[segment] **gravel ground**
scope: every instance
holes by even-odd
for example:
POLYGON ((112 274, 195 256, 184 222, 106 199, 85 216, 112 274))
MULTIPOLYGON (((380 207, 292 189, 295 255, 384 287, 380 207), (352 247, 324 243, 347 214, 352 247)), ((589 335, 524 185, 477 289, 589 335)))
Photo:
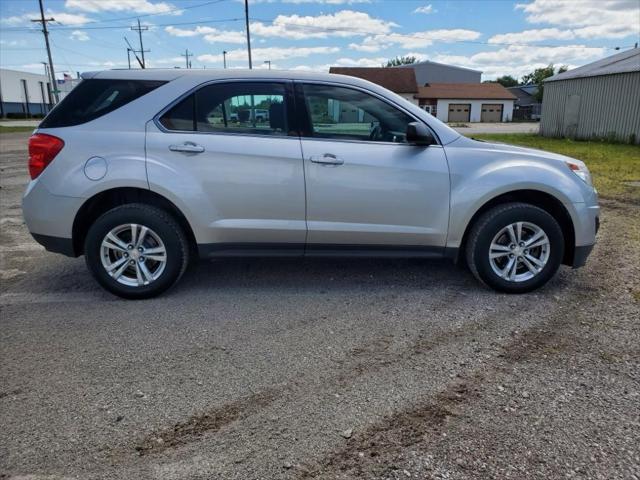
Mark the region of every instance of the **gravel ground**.
POLYGON ((640 207, 604 200, 600 240, 586 268, 574 270, 564 267, 549 285, 534 294, 510 297, 481 288, 469 273, 446 262, 358 260, 227 260, 200 264, 163 298, 127 303, 104 292, 91 280, 82 261, 46 253, 30 239, 21 218, 20 199, 26 180, 25 134, 2 134, 0 169, 0 350, 0 478, 39 480, 68 479, 447 479, 636 479, 640 478, 640 207))

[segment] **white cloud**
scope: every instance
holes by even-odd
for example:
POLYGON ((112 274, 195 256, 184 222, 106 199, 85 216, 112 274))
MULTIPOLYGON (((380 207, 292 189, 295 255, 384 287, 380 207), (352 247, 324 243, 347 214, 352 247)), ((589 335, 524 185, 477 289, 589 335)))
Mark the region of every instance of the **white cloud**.
POLYGON ((513 46, 477 53, 471 56, 453 55, 435 55, 429 59, 438 62, 483 71, 483 79, 490 79, 506 74, 519 77, 532 71, 536 68, 544 67, 550 64, 558 65, 567 65, 571 68, 604 57, 607 52, 605 48, 595 47, 589 47, 582 45, 570 45, 554 47, 540 47, 532 48, 528 46, 513 46))
POLYGON ((6 40, 0 39, 0 45, 5 46, 13 47, 20 46, 26 46, 27 42, 26 41, 22 39, 18 40, 12 40, 8 41, 6 40))
POLYGON ((100 12, 119 11, 126 11, 141 14, 160 14, 164 13, 181 14, 181 10, 176 10, 175 6, 166 2, 152 2, 148 0, 66 0, 65 7, 72 10, 77 10, 94 13, 100 12))
POLYGON ((518 32, 499 34, 492 36, 487 42, 494 44, 511 44, 515 43, 524 44, 552 39, 553 40, 566 40, 575 38, 575 34, 570 30, 562 30, 555 28, 546 28, 542 29, 534 29, 518 32))
POLYGON ((338 58, 333 64, 333 66, 356 67, 380 67, 387 62, 388 58, 384 57, 379 57, 375 58, 361 58, 357 59, 347 58, 338 58))
POLYGON ((424 14, 428 14, 435 13, 436 11, 431 4, 427 4, 429 5, 419 7, 415 9, 412 13, 416 14, 417 13, 424 14))
POLYGON ((387 33, 398 24, 371 17, 367 13, 348 10, 342 10, 335 13, 315 16, 283 15, 278 15, 270 25, 260 22, 255 22, 250 25, 252 35, 293 39, 323 38, 332 37, 351 37, 374 32, 387 33))
POLYGON ((164 29, 169 34, 178 37, 192 37, 202 35, 205 41, 212 43, 228 43, 241 44, 246 42, 246 34, 242 31, 235 31, 219 30, 212 27, 202 26, 198 26, 193 29, 183 29, 169 26, 164 29))
POLYGON ((84 31, 78 30, 73 30, 69 38, 72 40, 77 41, 88 41, 90 38, 88 34, 84 31))
MULTIPOLYGON (((280 38, 297 40, 334 37, 343 38, 347 37, 360 36, 373 32, 387 33, 391 32, 391 28, 398 25, 394 23, 371 17, 366 13, 347 10, 342 10, 332 14, 322 14, 317 16, 279 15, 269 24, 261 22, 251 22, 250 29, 253 37, 280 38)), ((193 29, 185 29, 169 26, 164 30, 171 35, 179 37, 193 37, 199 35, 204 35, 204 39, 211 43, 244 43, 246 40, 244 31, 222 31, 211 27, 199 26, 193 29)))
POLYGON ((360 45, 351 43, 349 47, 355 50, 369 52, 373 52, 388 48, 393 45, 398 45, 405 49, 415 49, 428 47, 437 41, 447 43, 461 41, 472 41, 477 39, 481 36, 480 32, 463 29, 438 29, 406 34, 396 33, 391 33, 375 35, 366 37, 360 45))
MULTIPOLYGON (((250 0, 250 4, 267 3, 278 3, 301 4, 316 4, 339 5, 343 5, 364 4, 371 3, 371 0, 250 0)), ((243 3, 244 3, 244 0, 236 0, 243 3)))
POLYGON ((372 53, 381 50, 381 48, 380 44, 377 44, 373 42, 369 43, 367 43, 359 44, 353 43, 349 44, 349 48, 353 50, 364 52, 368 52, 372 53))
MULTIPOLYGON (((70 26, 83 25, 92 21, 92 19, 83 14, 73 14, 61 12, 55 12, 48 9, 46 13, 47 18, 52 17, 55 19, 56 23, 70 26)), ((32 12, 21 15, 8 17, 0 19, 0 23, 11 25, 32 24, 31 19, 37 19, 41 17, 40 12, 32 12)))
POLYGON ((529 3, 518 3, 515 8, 524 11, 528 23, 540 23, 554 25, 572 29, 575 36, 582 38, 623 38, 627 36, 640 35, 640 3, 636 0, 582 0, 578 3, 572 0, 534 0, 529 3))
POLYGON ((175 57, 167 58, 163 58, 152 60, 149 63, 153 65, 157 65, 161 66, 172 65, 179 66, 184 65, 185 61, 186 60, 182 57, 177 56, 175 57))
MULTIPOLYGON (((320 46, 318 47, 280 47, 256 48, 252 48, 252 58, 255 63, 267 60, 276 61, 294 58, 307 57, 316 54, 326 54, 335 53, 341 50, 337 47, 320 46)), ((240 61, 242 62, 247 61, 248 57, 246 49, 236 49, 228 52, 226 57, 228 62, 240 61)), ((223 54, 214 55, 210 54, 205 54, 197 57, 198 61, 204 63, 222 63, 223 59, 223 54)))

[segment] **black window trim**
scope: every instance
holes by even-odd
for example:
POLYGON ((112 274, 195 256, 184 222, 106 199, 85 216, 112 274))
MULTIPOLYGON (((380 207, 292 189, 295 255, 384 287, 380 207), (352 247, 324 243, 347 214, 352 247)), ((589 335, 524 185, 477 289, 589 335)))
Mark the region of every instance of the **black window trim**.
POLYGON ((156 126, 162 133, 175 134, 218 135, 249 137, 280 139, 300 139, 300 131, 296 109, 292 79, 278 78, 258 77, 260 78, 229 78, 213 80, 204 82, 193 87, 179 96, 161 110, 153 117, 153 121, 156 126), (179 103, 188 97, 201 89, 214 84, 236 84, 239 83, 275 83, 284 85, 285 89, 285 100, 287 107, 287 119, 291 121, 288 129, 288 133, 281 135, 272 135, 258 134, 250 132, 246 133, 236 132, 212 131, 182 130, 175 130, 167 129, 160 121, 161 117, 179 103), (294 136, 290 132, 297 132, 294 136))
POLYGON ((300 133, 301 139, 314 141, 335 142, 358 143, 415 147, 415 145, 404 143, 369 140, 330 138, 314 137, 312 133, 311 118, 306 106, 306 101, 302 87, 306 84, 313 85, 325 85, 345 88, 355 90, 375 97, 393 108, 402 112, 417 122, 423 123, 431 132, 437 143, 429 146, 441 147, 442 144, 436 132, 423 120, 417 117, 411 112, 407 110, 402 106, 385 97, 365 88, 350 84, 345 83, 317 80, 293 80, 295 91, 297 122, 301 126, 300 133))

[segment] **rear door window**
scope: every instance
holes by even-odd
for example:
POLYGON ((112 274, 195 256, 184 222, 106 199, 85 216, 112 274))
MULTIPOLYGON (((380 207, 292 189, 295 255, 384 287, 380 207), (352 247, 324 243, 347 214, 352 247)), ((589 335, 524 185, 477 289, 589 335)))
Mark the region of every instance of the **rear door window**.
POLYGON ((256 135, 290 135, 290 106, 287 101, 287 89, 284 83, 252 82, 238 82, 236 83, 212 84, 203 87, 181 101, 161 116, 159 122, 165 129, 175 131, 185 131, 237 133, 256 135))
POLYGON ((52 128, 72 126, 82 124, 98 118, 117 109, 146 94, 165 83, 164 81, 132 80, 88 79, 80 82, 40 124, 40 128, 52 128))

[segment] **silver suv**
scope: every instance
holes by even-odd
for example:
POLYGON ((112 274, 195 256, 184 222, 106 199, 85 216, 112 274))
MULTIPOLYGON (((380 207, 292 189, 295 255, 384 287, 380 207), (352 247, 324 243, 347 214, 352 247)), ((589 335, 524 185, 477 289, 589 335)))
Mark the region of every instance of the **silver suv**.
POLYGON ((364 80, 339 75, 276 71, 123 70, 91 73, 44 119, 29 141, 29 167, 31 179, 23 199, 24 218, 34 238, 48 250, 72 256, 85 255, 88 268, 102 287, 125 298, 154 297, 176 283, 194 257, 283 256, 445 257, 466 262, 475 276, 486 285, 505 292, 528 292, 546 283, 562 264, 582 267, 594 244, 600 210, 588 170, 582 161, 546 152, 476 141, 462 136, 402 97, 364 80), (259 120, 252 112, 266 112, 259 120))

